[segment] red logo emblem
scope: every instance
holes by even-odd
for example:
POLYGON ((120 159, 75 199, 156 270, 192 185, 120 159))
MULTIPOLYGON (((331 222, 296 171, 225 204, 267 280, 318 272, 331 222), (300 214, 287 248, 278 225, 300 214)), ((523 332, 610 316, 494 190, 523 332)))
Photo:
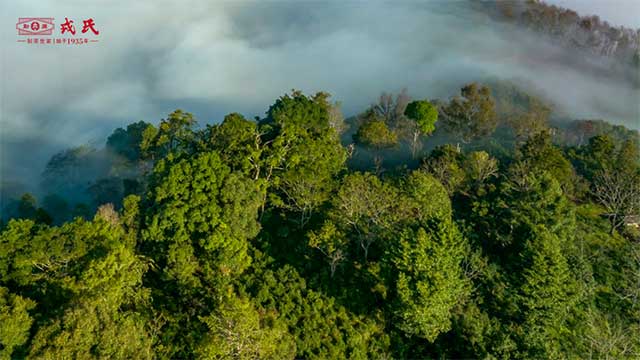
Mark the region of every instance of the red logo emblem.
POLYGON ((19 35, 52 35, 54 28, 54 18, 20 18, 16 25, 17 30, 19 35))

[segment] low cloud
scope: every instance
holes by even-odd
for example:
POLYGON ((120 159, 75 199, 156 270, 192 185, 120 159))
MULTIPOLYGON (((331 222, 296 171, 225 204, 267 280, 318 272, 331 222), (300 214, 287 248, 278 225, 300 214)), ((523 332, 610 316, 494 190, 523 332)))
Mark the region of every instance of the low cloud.
POLYGON ((344 104, 343 109, 347 116, 361 111, 383 91, 397 91, 406 86, 413 97, 447 98, 466 82, 494 77, 522 81, 544 92, 572 116, 578 118, 601 118, 634 128, 639 128, 638 90, 624 81, 607 77, 609 64, 558 48, 531 34, 499 24, 460 1, 406 2, 219 2, 197 1, 173 4, 149 0, 133 2, 98 2, 90 6, 84 1, 28 1, 2 6, 2 77, 0 178, 5 182, 33 182, 53 152, 84 143, 102 144, 112 129, 140 120, 155 122, 178 107, 193 112, 201 123, 217 123, 227 112, 238 111, 249 117, 261 116, 274 99, 293 88, 308 92, 327 91, 344 104), (12 24, 25 15, 55 17, 57 27, 66 16, 80 27, 83 19, 92 17, 100 31, 99 42, 78 47, 19 44, 12 24))

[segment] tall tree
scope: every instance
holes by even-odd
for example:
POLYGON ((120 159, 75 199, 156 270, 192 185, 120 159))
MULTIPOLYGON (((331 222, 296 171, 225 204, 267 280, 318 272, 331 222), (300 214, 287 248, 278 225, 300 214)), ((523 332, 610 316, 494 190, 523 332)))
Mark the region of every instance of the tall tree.
POLYGON ((346 153, 340 142, 338 134, 330 123, 330 106, 327 100, 328 94, 320 92, 311 98, 295 90, 291 95, 282 96, 270 108, 265 119, 261 121, 260 128, 265 134, 264 138, 268 146, 265 152, 264 161, 266 178, 276 191, 271 193, 270 204, 298 213, 297 223, 300 228, 304 227, 318 208, 329 199, 329 195, 335 185, 334 178, 344 168, 346 153))
POLYGON ((433 104, 426 100, 419 101, 414 101, 408 104, 405 111, 405 115, 414 122, 411 127, 412 128, 411 135, 411 144, 412 156, 415 158, 422 145, 420 138, 421 135, 430 135, 435 129, 435 124, 438 119, 438 110, 433 104))
POLYGON ((426 230, 420 227, 417 231, 407 230, 402 232, 397 243, 390 246, 388 262, 396 274, 392 281, 395 285, 396 295, 393 305, 392 312, 398 321, 397 327, 409 336, 417 336, 433 342, 439 334, 448 331, 451 326, 452 310, 461 299, 468 295, 469 288, 464 278, 461 263, 464 256, 463 240, 452 222, 444 220, 433 228, 426 230))
POLYGON ((524 264, 528 264, 522 272, 523 282, 519 290, 519 300, 524 319, 522 336, 527 356, 536 357, 563 357, 567 349, 565 344, 566 340, 565 327, 572 314, 572 309, 577 304, 577 285, 570 271, 566 258, 562 252, 561 241, 565 241, 544 228, 536 226, 533 230, 534 236, 528 240, 522 255, 524 264))
POLYGON ((517 149, 516 154, 517 161, 521 162, 527 173, 539 173, 543 171, 549 172, 561 185, 564 191, 570 194, 574 191, 575 175, 574 170, 571 164, 564 156, 562 151, 555 145, 552 142, 551 134, 547 131, 543 131, 531 137, 517 149))
POLYGON ((471 83, 462 87, 460 96, 455 97, 446 104, 440 107, 439 116, 446 129, 457 136, 462 142, 467 143, 473 139, 491 134, 495 129, 497 125, 497 120, 494 102, 488 87, 479 85, 475 83, 471 83))
POLYGON ((346 177, 333 200, 334 212, 334 218, 345 226, 355 235, 355 240, 366 261, 368 258, 371 245, 383 238, 385 234, 394 227, 404 214, 398 211, 399 195, 398 190, 389 184, 383 182, 371 173, 356 173, 346 177))
POLYGON ((172 152, 192 152, 196 146, 195 141, 195 134, 192 128, 197 124, 196 120, 192 114, 178 109, 168 115, 167 119, 162 119, 157 128, 153 126, 147 126, 142 133, 142 139, 140 144, 140 148, 144 157, 155 161, 167 155, 172 152))
POLYGON ((264 145, 262 139, 263 134, 260 133, 256 122, 248 120, 238 113, 233 113, 225 116, 223 123, 216 125, 207 125, 204 136, 205 147, 211 150, 217 151, 220 155, 223 161, 235 171, 241 171, 256 180, 262 176, 261 171, 263 166, 261 158, 264 150, 264 145))
POLYGON ((175 159, 171 156, 159 162, 154 171, 154 178, 148 200, 153 205, 149 209, 145 222, 147 226, 143 233, 143 238, 150 248, 149 254, 163 266, 165 276, 183 285, 195 287, 210 287, 217 281, 240 273, 250 264, 250 258, 247 253, 247 239, 254 237, 258 233, 257 212, 261 198, 257 184, 238 173, 231 173, 229 167, 222 163, 219 155, 215 152, 205 152, 190 158, 179 158, 175 159))

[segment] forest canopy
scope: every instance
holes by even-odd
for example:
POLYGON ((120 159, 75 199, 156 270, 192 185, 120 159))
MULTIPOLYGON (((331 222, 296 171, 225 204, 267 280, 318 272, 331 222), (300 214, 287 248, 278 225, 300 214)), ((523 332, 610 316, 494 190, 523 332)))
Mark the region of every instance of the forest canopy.
POLYGON ((385 94, 358 115, 346 118, 328 93, 305 94, 295 90, 276 99, 262 118, 248 119, 236 112, 203 127, 189 111, 176 110, 155 124, 142 121, 114 130, 102 149, 83 145, 52 156, 41 177, 44 195, 22 194, 4 207, 0 239, 0 358, 231 358, 235 359, 446 358, 631 358, 640 356, 640 162, 639 133, 601 120, 567 120, 554 112, 553 104, 508 83, 466 84, 448 99, 412 99, 407 92, 385 94))

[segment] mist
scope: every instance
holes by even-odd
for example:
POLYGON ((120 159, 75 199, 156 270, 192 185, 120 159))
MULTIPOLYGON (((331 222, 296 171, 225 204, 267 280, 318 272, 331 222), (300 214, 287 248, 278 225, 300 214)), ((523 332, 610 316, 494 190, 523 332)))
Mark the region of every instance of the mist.
POLYGON ((383 91, 397 92, 406 87, 413 98, 450 98, 465 83, 492 78, 507 79, 542 93, 572 118, 602 119, 636 129, 640 128, 639 91, 628 80, 608 76, 609 62, 560 48, 531 33, 502 24, 477 11, 465 1, 393 2, 224 2, 192 1, 188 5, 151 1, 88 3, 84 1, 30 1, 0 5, 3 20, 2 37, 0 112, 0 186, 33 191, 48 159, 56 152, 85 143, 100 147, 114 129, 139 120, 155 123, 178 107, 194 114, 201 125, 219 122, 228 112, 240 112, 248 118, 262 116, 277 97, 294 88, 309 93, 325 90, 341 103, 346 117, 360 112, 383 91), (83 19, 93 18, 100 33, 99 42, 77 47, 18 44, 13 24, 23 16, 54 16, 57 29, 66 16, 81 26, 83 19))

